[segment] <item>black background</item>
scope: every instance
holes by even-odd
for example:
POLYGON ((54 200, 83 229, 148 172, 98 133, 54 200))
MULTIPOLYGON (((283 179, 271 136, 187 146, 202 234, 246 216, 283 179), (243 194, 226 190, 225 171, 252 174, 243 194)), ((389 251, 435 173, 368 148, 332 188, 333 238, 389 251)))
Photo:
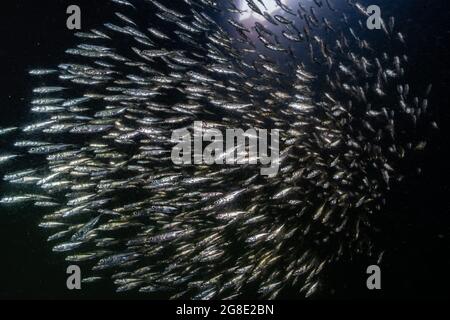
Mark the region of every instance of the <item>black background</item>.
MULTIPOLYGON (((411 83, 423 86, 430 82, 435 84, 430 104, 441 129, 430 138, 430 146, 425 154, 422 175, 410 178, 407 184, 393 191, 382 237, 379 241, 388 249, 382 267, 383 274, 382 278, 383 290, 377 293, 369 292, 365 286, 365 267, 375 261, 357 261, 340 265, 330 276, 329 283, 337 283, 333 298, 450 298, 450 192, 448 155, 450 106, 449 99, 450 85, 450 6, 447 0, 405 0, 401 1, 371 1, 371 4, 388 2, 408 39, 411 83)), ((31 85, 27 70, 37 66, 51 66, 64 59, 64 50, 74 45, 76 40, 66 26, 66 10, 69 5, 76 4, 82 8, 82 28, 86 30, 99 26, 99 21, 106 21, 108 1, 98 0, 75 1, 55 0, 15 0, 2 2, 0 9, 0 126, 11 126, 21 122, 25 119, 31 94, 31 85)), ((108 283, 102 284, 94 289, 86 288, 79 292, 69 292, 66 288, 66 264, 63 258, 52 253, 44 232, 38 228, 39 213, 25 208, 9 210, 0 207, 0 298, 122 298, 112 294, 114 288, 108 283)), ((0 184, 0 196, 6 187, 0 184)))

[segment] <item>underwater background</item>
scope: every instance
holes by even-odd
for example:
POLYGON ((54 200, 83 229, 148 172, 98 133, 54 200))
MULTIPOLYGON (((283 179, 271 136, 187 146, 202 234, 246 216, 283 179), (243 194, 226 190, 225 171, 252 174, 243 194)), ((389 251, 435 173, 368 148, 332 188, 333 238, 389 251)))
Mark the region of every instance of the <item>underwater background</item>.
MULTIPOLYGON (((316 298, 336 299, 349 298, 450 298, 450 186, 449 177, 450 65, 450 3, 445 0, 369 0, 363 4, 378 4, 382 9, 382 14, 394 15, 407 41, 407 53, 410 59, 407 79, 411 86, 424 87, 429 83, 434 84, 430 99, 433 115, 440 128, 429 139, 429 146, 421 157, 410 161, 423 163, 421 174, 406 179, 389 194, 388 205, 380 216, 378 244, 386 249, 382 266, 382 291, 370 292, 366 287, 366 267, 376 261, 355 261, 341 262, 325 280, 333 290, 319 294, 316 298)), ((13 126, 26 121, 32 93, 32 83, 27 71, 36 66, 50 66, 64 59, 64 49, 74 46, 77 40, 66 26, 66 8, 72 4, 80 5, 82 12, 82 29, 89 29, 97 26, 110 16, 109 10, 112 5, 107 1, 101 1, 29 0, 17 0, 2 2, 0 16, 0 127, 13 126)), ((42 212, 34 207, 19 206, 7 208, 0 206, 0 298, 42 298, 47 299, 70 298, 147 298, 146 295, 134 293, 116 294, 112 282, 105 281, 92 286, 84 285, 82 290, 71 292, 66 287, 66 269, 69 263, 64 260, 64 256, 52 253, 52 246, 46 239, 48 235, 38 226, 42 212)), ((9 186, 0 181, 0 195, 4 194, 9 186)), ((293 292, 285 298, 295 299, 297 295, 293 292)), ((5 141, 0 140, 0 149, 5 141)))

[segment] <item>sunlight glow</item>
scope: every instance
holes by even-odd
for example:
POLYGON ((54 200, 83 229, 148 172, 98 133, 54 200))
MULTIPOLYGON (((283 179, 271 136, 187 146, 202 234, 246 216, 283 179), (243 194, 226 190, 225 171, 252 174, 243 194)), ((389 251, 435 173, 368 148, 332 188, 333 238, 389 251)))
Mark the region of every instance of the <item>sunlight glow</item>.
MULTIPOLYGON (((258 14, 254 13, 249 7, 246 1, 242 0, 240 6, 239 10, 245 10, 246 12, 241 14, 240 17, 240 21, 243 21, 252 18, 256 20, 263 21, 264 19, 263 17, 258 14)), ((262 1, 265 5, 267 9, 267 10, 262 5, 259 1, 256 0, 254 1, 261 10, 263 12, 267 11, 270 15, 271 14, 272 14, 280 9, 280 8, 275 1, 276 0, 262 0, 262 1)), ((280 1, 284 4, 285 4, 285 0, 280 1)))

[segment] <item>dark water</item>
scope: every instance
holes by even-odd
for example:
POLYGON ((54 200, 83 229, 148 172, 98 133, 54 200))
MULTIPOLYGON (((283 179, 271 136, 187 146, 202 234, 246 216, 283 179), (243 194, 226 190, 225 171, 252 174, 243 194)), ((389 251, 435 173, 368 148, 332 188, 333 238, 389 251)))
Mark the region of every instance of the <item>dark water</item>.
MULTIPOLYGON (((411 85, 424 87, 430 82, 435 85, 430 102, 440 128, 430 139, 430 146, 423 157, 413 160, 423 162, 422 175, 407 177, 406 182, 391 192, 388 206, 383 213, 379 243, 387 249, 383 266, 382 291, 374 293, 368 291, 365 286, 365 268, 376 261, 362 261, 342 262, 329 276, 328 283, 335 291, 323 297, 330 298, 439 298, 450 297, 450 203, 449 160, 448 156, 450 104, 449 97, 450 87, 450 3, 446 0, 418 0, 378 1, 372 0, 364 4, 378 4, 391 15, 395 15, 400 26, 408 41, 407 52, 410 60, 408 80, 411 85)), ((83 29, 97 27, 110 16, 108 1, 16 0, 3 2, 0 17, 0 126, 12 126, 25 121, 32 88, 27 70, 35 66, 51 66, 56 62, 63 61, 65 48, 75 45, 75 39, 66 27, 66 9, 68 5, 77 4, 83 9, 83 29)), ((41 212, 35 208, 21 207, 6 210, 0 206, 0 298, 103 298, 126 297, 114 295, 114 288, 108 282, 76 292, 69 292, 66 288, 66 263, 63 257, 53 254, 46 240, 47 234, 37 227, 41 212)), ((5 192, 6 186, 0 183, 0 195, 5 192)))

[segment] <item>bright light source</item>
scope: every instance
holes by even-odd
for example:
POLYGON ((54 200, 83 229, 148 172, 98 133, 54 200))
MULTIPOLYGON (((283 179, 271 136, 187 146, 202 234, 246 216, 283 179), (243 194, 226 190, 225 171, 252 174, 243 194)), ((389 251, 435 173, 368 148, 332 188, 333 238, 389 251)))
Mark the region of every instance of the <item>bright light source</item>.
MULTIPOLYGON (((247 11, 239 16, 241 21, 251 18, 253 18, 256 20, 264 20, 264 18, 258 14, 254 13, 249 7, 246 1, 242 0, 241 4, 239 9, 247 11)), ((261 1, 266 5, 267 10, 261 5, 259 1, 256 0, 254 1, 261 10, 263 12, 267 11, 269 14, 273 14, 276 11, 280 9, 280 8, 275 1, 276 0, 265 0, 261 1)), ((285 0, 280 1, 284 4, 285 0)))

